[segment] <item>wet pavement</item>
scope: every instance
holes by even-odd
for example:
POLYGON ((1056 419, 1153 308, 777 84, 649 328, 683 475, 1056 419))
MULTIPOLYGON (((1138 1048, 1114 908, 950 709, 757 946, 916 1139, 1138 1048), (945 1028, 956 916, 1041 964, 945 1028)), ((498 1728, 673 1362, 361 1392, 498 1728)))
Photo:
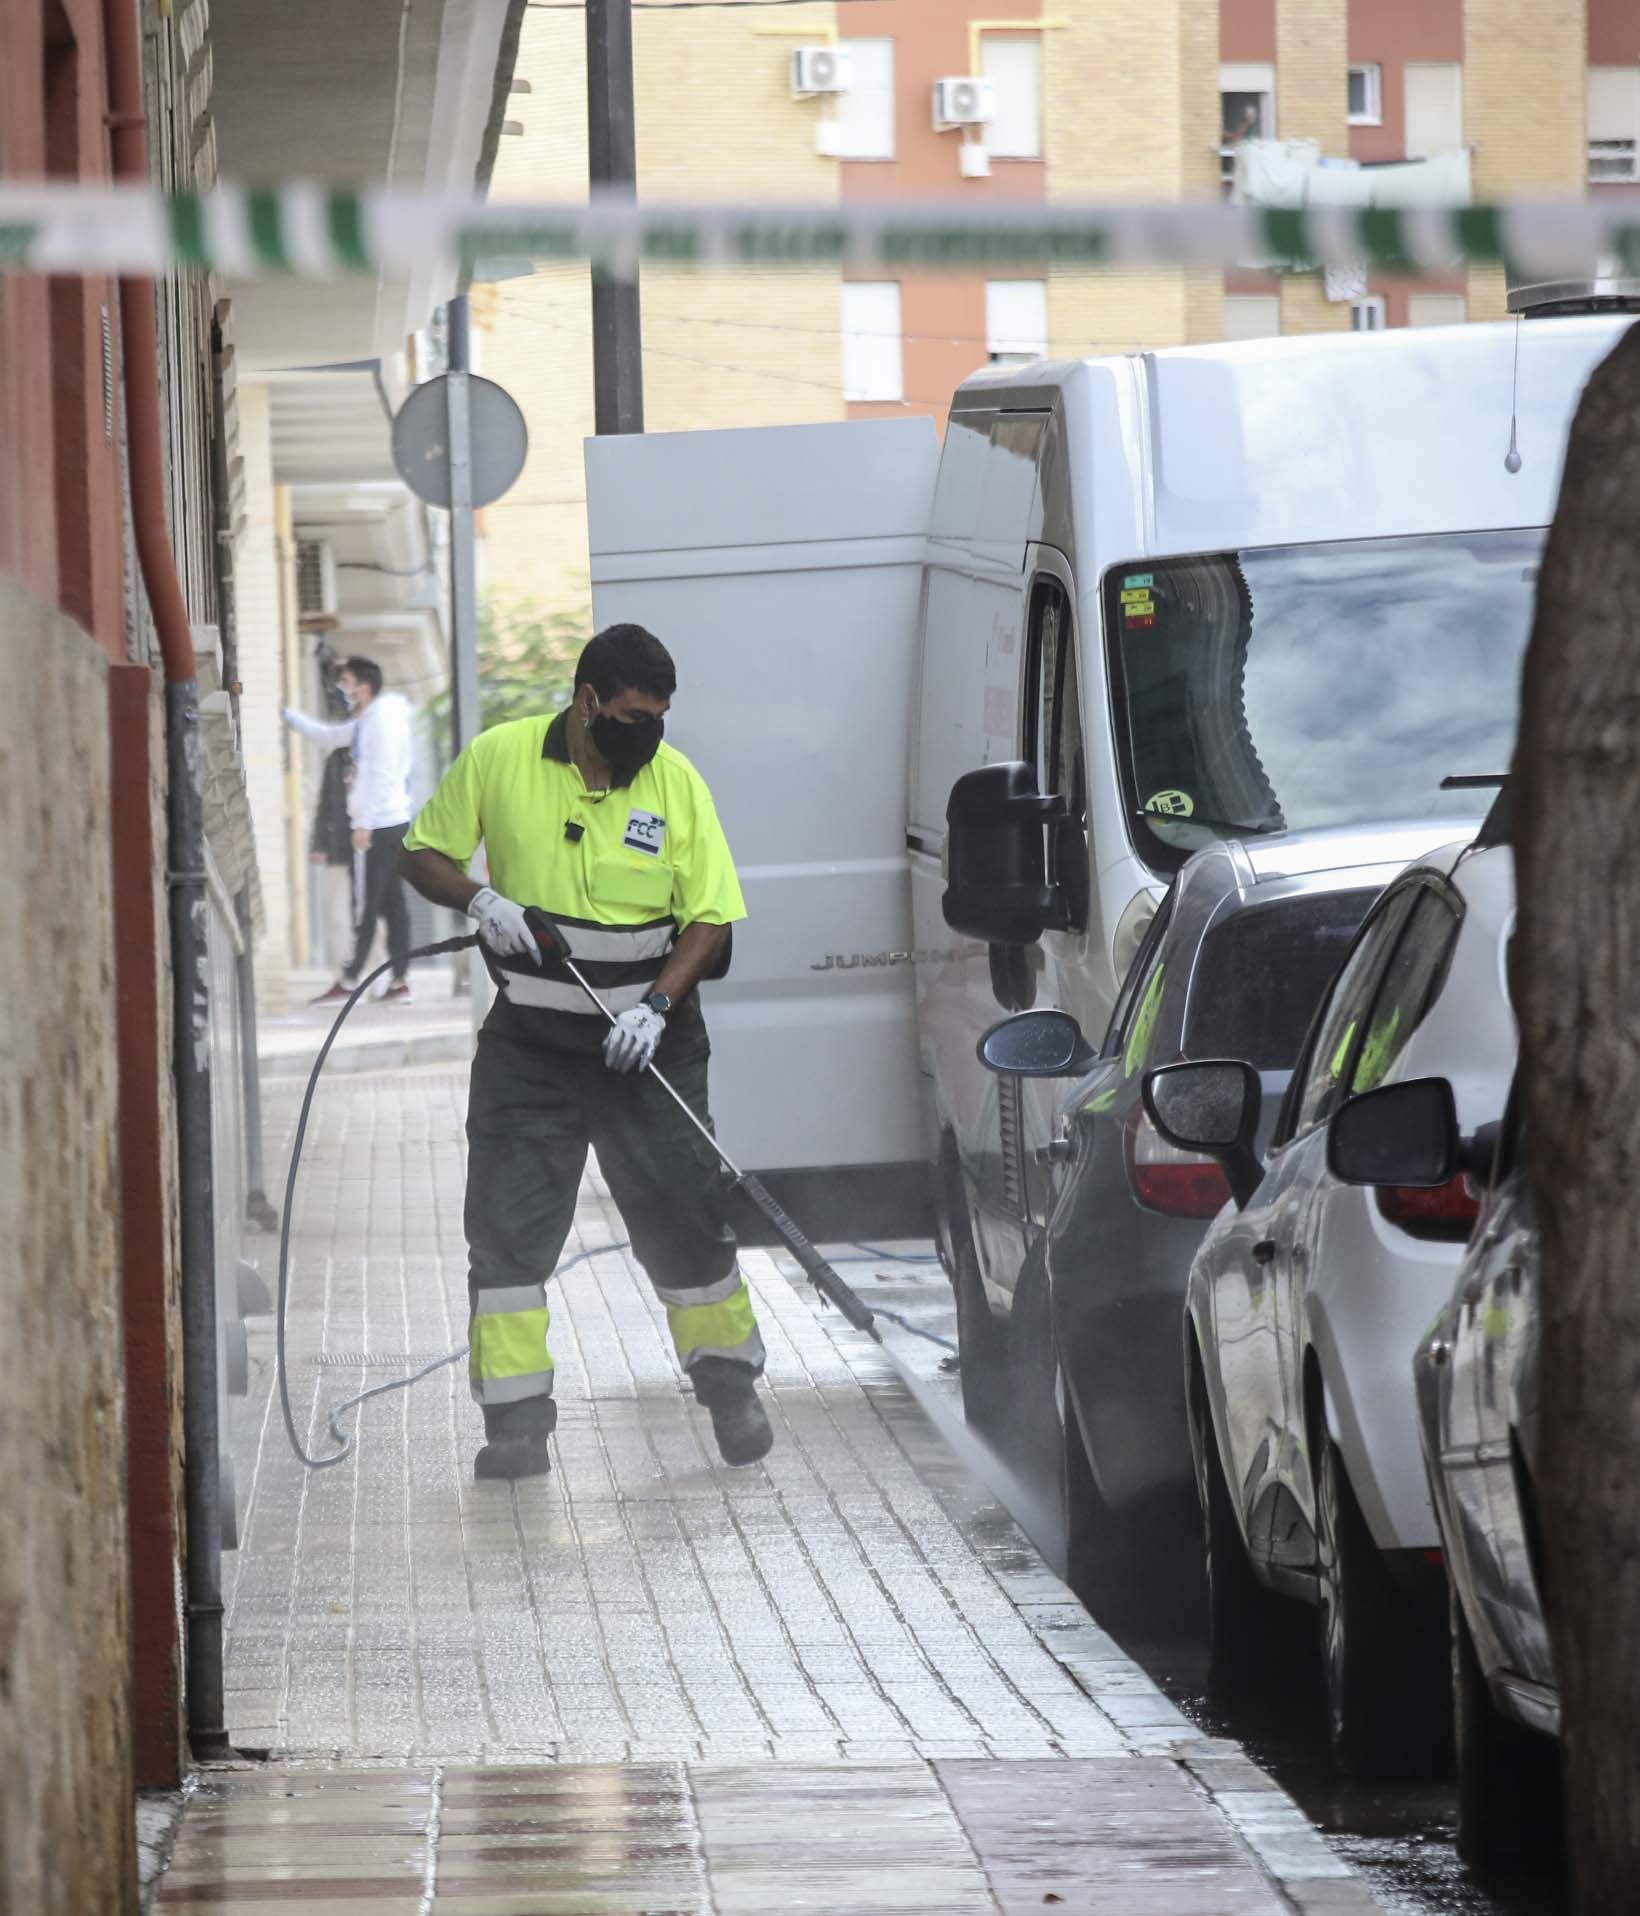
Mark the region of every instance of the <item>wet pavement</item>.
MULTIPOLYGON (((1203 1734, 1237 1739, 1251 1756, 1301 1807, 1332 1848, 1366 1880, 1381 1907, 1396 1916, 1568 1916, 1573 1905, 1563 1879, 1524 1879, 1504 1884, 1479 1882, 1456 1855, 1456 1797, 1450 1781, 1367 1785, 1342 1777, 1328 1751, 1318 1694, 1291 1700, 1289 1706, 1227 1712, 1208 1698, 1206 1656, 1201 1646, 1122 1635, 1121 1646, 1203 1734)), ((948 1287, 939 1273, 890 1266, 870 1294, 930 1332, 954 1337, 955 1317, 948 1287)), ((917 1367, 960 1404, 960 1387, 931 1347, 912 1348, 917 1367)))
MULTIPOLYGON (((584 1187, 570 1250, 595 1253, 553 1287, 560 1421, 553 1476, 514 1486, 471 1482, 480 1423, 458 1366, 364 1409, 356 1457, 334 1469, 305 1473, 288 1453, 271 1384, 271 1328, 252 1325, 252 1390, 236 1438, 243 1546, 226 1559, 228 1727, 236 1747, 269 1760, 204 1772, 193 1791, 158 1906, 246 1914, 287 1907, 457 1912, 876 1911, 1364 1912, 1377 1906, 1283 1792, 1225 1736, 1204 1734, 1087 1615, 937 1436, 880 1349, 827 1311, 780 1261, 758 1252, 743 1259, 770 1352, 767 1386, 779 1443, 764 1466, 727 1471, 678 1375, 659 1306, 619 1245, 619 1220, 595 1177, 584 1187)), ((297 1227, 289 1344, 298 1423, 310 1450, 327 1450, 326 1408, 457 1345, 464 1332, 461 1123, 465 1073, 428 1068, 327 1083, 317 1107, 297 1227)), ((887 1257, 850 1268, 869 1298, 938 1313, 950 1300, 938 1272, 887 1257)), ((296 1086, 269 1084, 270 1148, 289 1132, 296 1086)), ((917 1344, 919 1368, 939 1379, 939 1351, 917 1344)))

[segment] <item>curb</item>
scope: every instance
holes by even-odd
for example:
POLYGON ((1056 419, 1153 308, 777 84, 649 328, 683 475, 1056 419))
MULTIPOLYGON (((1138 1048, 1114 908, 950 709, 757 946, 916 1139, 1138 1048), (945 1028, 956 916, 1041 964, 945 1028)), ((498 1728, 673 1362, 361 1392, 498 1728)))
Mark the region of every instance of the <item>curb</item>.
MULTIPOLYGON (((1023 1562, 1011 1569, 984 1563, 1041 1645, 1122 1734, 1136 1755, 1168 1758, 1181 1766, 1220 1812, 1280 1896, 1301 1916, 1383 1916, 1384 1906, 1354 1867, 1331 1848, 1299 1804, 1232 1739, 1205 1736, 1095 1619, 1043 1561, 1024 1531, 1010 1522, 1023 1562)), ((924 1421, 912 1398, 886 1407, 880 1395, 879 1356, 862 1334, 826 1320, 827 1333, 897 1441, 902 1420, 924 1421)), ((964 1525, 948 1491, 934 1488, 961 1530, 964 1525)))
MULTIPOLYGON (((472 1056, 472 1040, 469 1032, 462 1030, 368 1039, 333 1049, 326 1062, 327 1073, 356 1073, 455 1060, 465 1062, 472 1056)), ((258 1065, 261 1078, 306 1077, 312 1069, 315 1053, 282 1052, 259 1055, 258 1065)))

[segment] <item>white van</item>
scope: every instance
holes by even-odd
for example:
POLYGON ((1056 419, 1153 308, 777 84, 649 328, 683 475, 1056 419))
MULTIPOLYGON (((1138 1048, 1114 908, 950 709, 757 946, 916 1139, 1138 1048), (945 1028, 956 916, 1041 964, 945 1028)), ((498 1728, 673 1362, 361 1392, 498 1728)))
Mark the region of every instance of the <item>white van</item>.
POLYGON ((942 449, 924 420, 589 440, 587 467, 595 619, 645 622, 678 656, 681 683, 670 734, 713 783, 751 909, 727 981, 711 988, 717 1118, 728 1147, 775 1186, 814 1236, 854 1238, 916 1226, 934 1197, 944 1244, 970 1231, 991 1303, 1003 1310, 1038 1229, 1055 1088, 985 1072, 974 1047, 991 1022, 1024 1004, 1063 1006, 1095 1042, 1169 874, 1209 836, 1475 814, 1475 796, 1441 792, 1444 775, 1501 773, 1512 751, 1519 662, 1569 422, 1584 380, 1627 323, 1606 316, 1237 343, 977 374, 956 393, 942 449))

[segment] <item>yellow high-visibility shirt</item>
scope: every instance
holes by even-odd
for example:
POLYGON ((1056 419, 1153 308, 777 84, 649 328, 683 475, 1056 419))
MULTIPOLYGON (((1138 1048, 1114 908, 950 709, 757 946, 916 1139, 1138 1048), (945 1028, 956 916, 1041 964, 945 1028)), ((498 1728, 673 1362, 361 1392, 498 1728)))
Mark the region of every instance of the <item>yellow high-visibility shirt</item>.
POLYGON ((412 823, 404 848, 441 851, 464 869, 482 840, 494 889, 523 906, 538 906, 564 921, 615 926, 647 925, 671 916, 680 930, 697 921, 724 926, 747 916, 733 862, 708 786, 687 758, 665 743, 630 785, 590 792, 568 752, 566 717, 561 713, 511 721, 479 734, 461 753, 412 823))

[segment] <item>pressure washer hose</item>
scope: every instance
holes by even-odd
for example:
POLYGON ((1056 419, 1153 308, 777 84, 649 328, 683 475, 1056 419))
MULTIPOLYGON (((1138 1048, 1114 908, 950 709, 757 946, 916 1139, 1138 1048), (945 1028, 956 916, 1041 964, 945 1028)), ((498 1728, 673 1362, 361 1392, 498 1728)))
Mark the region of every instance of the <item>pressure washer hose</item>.
MULTIPOLYGON (((286 1346, 290 1239, 295 1197, 308 1124, 319 1080, 342 1025, 369 988, 394 966, 390 959, 364 976, 340 1008, 318 1052, 308 1078, 294 1135, 281 1215, 276 1308, 276 1367, 283 1420, 291 1449, 302 1464, 313 1471, 338 1465, 353 1455, 354 1437, 340 1428, 339 1418, 374 1398, 408 1388, 468 1355, 466 1344, 414 1372, 367 1389, 333 1406, 327 1414, 328 1433, 338 1448, 323 1456, 309 1455, 298 1435, 290 1400, 286 1346)), ((827 1264, 796 1225, 752 1175, 735 1172, 736 1183, 769 1218, 818 1290, 854 1323, 875 1337, 871 1317, 880 1317, 947 1350, 956 1351, 955 1342, 915 1325, 898 1313, 864 1305, 827 1264), (816 1266, 831 1282, 816 1281, 816 1266)), ((466 934, 415 948, 405 956, 414 959, 456 953, 478 945, 477 934, 466 934)), ((623 1240, 578 1254, 556 1268, 557 1276, 598 1254, 630 1248, 623 1240)), ((871 1257, 890 1256, 859 1245, 871 1257)), ((679 1095, 661 1080, 674 1099, 679 1095)))

